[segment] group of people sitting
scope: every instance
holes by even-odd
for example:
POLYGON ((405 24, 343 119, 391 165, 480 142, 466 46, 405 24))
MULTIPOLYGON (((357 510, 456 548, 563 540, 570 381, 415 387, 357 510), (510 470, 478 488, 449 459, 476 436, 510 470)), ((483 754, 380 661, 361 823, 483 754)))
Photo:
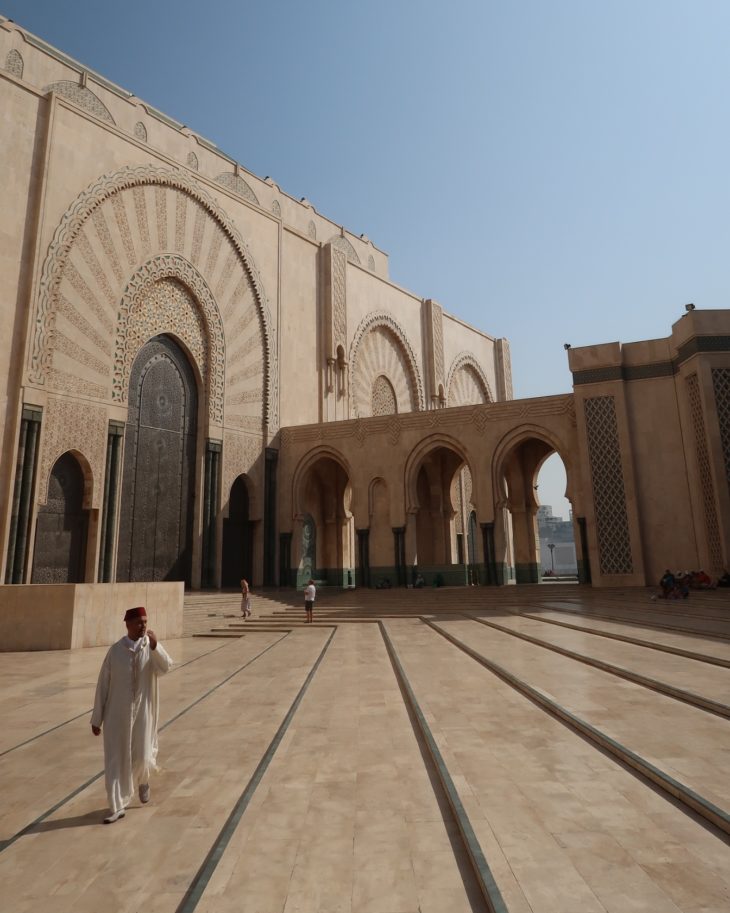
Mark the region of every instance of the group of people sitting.
POLYGON ((698 590, 707 590, 714 589, 718 586, 730 586, 730 574, 726 571, 718 581, 714 581, 704 570, 678 572, 674 574, 667 568, 659 583, 660 589, 660 598, 671 599, 687 598, 691 589, 698 590))

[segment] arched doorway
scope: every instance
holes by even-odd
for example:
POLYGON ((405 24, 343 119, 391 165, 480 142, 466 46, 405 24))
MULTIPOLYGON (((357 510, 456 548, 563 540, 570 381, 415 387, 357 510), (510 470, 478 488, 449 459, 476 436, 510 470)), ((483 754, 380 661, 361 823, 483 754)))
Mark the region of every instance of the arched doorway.
POLYGON ((128 416, 125 432, 124 470, 121 500, 117 579, 127 581, 183 580, 190 585, 191 565, 197 421, 197 388, 192 369, 181 347, 169 336, 157 336, 146 343, 137 355, 130 374, 128 416))
POLYGON ((301 534, 297 558, 297 586, 305 585, 310 576, 336 586, 349 586, 354 583, 354 528, 351 507, 352 492, 347 472, 339 462, 328 456, 321 456, 306 470, 299 484, 299 516, 301 523, 301 534))
POLYGON ((242 577, 251 583, 253 571, 253 531, 249 516, 249 497, 246 479, 242 474, 234 481, 230 492, 228 517, 223 520, 222 587, 238 587, 242 577))
POLYGON ((67 452, 58 459, 52 468, 49 480, 47 503, 39 509, 37 524, 31 583, 82 583, 85 578, 85 568, 88 513, 83 509, 84 489, 84 477, 81 467, 72 453, 67 452))
POLYGON ((414 581, 420 573, 427 584, 435 583, 463 584, 468 582, 468 544, 465 534, 467 525, 468 511, 471 507, 471 475, 462 455, 450 447, 442 445, 433 448, 421 458, 415 472, 415 496, 412 512, 415 525, 415 552, 411 575, 414 581))
POLYGON ((523 432, 504 449, 497 462, 495 474, 497 517, 495 531, 496 559, 504 583, 537 583, 544 579, 544 570, 551 570, 555 555, 548 554, 548 544, 558 544, 552 541, 553 537, 546 537, 545 548, 547 558, 541 554, 540 515, 548 516, 547 504, 541 511, 538 478, 542 467, 551 456, 558 453, 552 442, 533 433, 523 432))

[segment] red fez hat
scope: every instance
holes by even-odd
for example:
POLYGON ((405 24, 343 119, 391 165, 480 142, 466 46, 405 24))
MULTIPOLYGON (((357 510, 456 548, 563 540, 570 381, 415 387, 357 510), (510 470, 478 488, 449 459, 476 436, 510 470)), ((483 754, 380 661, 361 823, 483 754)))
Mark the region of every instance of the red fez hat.
POLYGON ((147 618, 146 608, 142 606, 127 609, 124 618, 125 622, 133 620, 142 617, 147 618))

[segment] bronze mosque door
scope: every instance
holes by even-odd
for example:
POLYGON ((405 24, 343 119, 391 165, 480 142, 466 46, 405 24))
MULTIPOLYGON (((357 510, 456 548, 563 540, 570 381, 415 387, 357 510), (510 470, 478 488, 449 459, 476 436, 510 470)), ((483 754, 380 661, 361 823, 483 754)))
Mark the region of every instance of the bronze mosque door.
POLYGON ((190 586, 192 543, 197 416, 197 394, 195 378, 185 353, 169 336, 157 336, 145 344, 135 360, 130 376, 128 410, 125 438, 123 479, 121 495, 117 579, 123 581, 144 581, 183 580, 190 586))

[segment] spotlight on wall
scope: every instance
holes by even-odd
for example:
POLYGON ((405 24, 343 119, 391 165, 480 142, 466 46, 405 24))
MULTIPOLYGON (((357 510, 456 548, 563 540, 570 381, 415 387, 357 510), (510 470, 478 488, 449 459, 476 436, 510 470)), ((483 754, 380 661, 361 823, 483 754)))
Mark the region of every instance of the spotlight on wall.
POLYGON ((693 303, 689 303, 685 305, 685 309, 688 313, 695 310, 695 304, 693 303))
POLYGON ((564 343, 564 348, 566 351, 570 349, 571 348, 571 344, 569 343, 564 343))

